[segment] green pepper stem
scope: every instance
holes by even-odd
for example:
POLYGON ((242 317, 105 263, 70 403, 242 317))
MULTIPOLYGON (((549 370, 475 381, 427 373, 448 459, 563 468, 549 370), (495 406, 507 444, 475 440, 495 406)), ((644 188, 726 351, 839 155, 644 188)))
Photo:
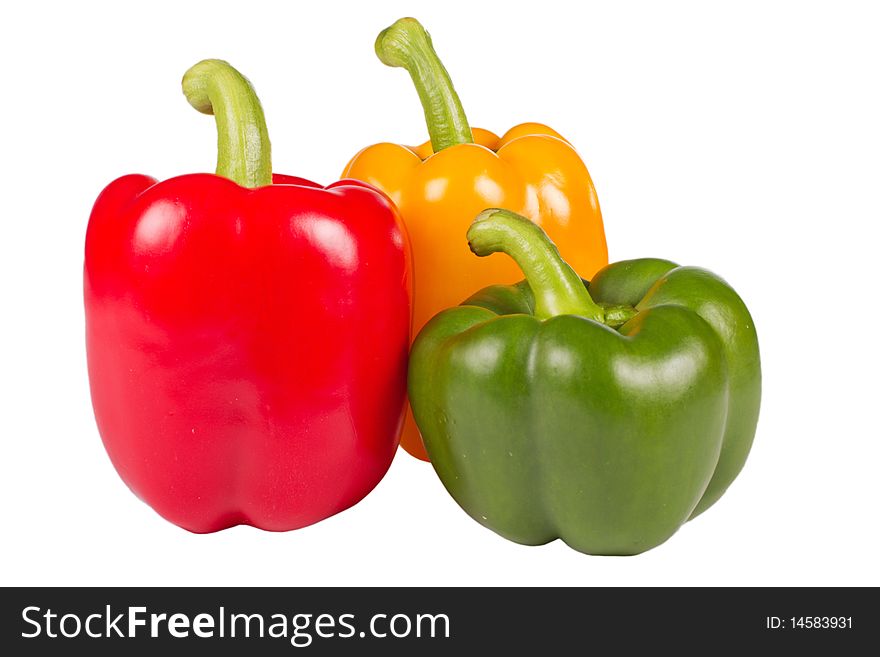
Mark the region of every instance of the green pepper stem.
POLYGON ((216 173, 232 180, 240 185, 251 188, 268 185, 272 183, 271 150, 263 109, 250 82, 226 61, 209 59, 198 63, 188 70, 182 80, 183 91, 189 103, 200 112, 215 116, 218 135, 218 153, 216 173))
POLYGON ((604 322, 604 310, 594 302, 580 277, 561 257, 557 248, 542 229, 527 218, 508 210, 493 208, 482 211, 472 223, 467 234, 470 249, 480 258, 500 251, 513 258, 524 274, 534 294, 535 302, 534 315, 540 319, 566 314, 577 315, 600 322, 604 322))
POLYGON ((617 329, 626 323, 639 313, 633 306, 616 304, 609 305, 607 304, 600 304, 604 312, 604 323, 609 327, 617 329))
POLYGON ((375 45, 375 52, 383 63, 392 67, 401 67, 409 72, 418 93, 423 109, 433 149, 435 153, 453 145, 473 142, 472 133, 462 106, 448 73, 433 48, 431 37, 421 24, 414 18, 401 18, 378 35, 375 45))

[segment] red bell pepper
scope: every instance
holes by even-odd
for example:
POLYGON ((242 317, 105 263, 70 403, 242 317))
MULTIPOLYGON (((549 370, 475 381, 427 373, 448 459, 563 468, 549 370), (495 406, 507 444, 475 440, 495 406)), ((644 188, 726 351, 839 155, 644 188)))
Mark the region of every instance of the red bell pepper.
POLYGON ((411 298, 407 243, 398 212, 388 198, 368 185, 345 179, 326 188, 302 179, 271 174, 270 149, 262 108, 249 82, 227 63, 209 59, 189 69, 182 83, 188 100, 197 110, 216 115, 219 148, 217 174, 188 174, 162 182, 140 175, 127 175, 110 184, 95 202, 86 235, 84 281, 88 368, 96 420, 107 452, 126 485, 164 517, 193 532, 211 532, 242 523, 277 531, 303 527, 341 511, 362 499, 385 474, 397 447, 404 406, 411 298))

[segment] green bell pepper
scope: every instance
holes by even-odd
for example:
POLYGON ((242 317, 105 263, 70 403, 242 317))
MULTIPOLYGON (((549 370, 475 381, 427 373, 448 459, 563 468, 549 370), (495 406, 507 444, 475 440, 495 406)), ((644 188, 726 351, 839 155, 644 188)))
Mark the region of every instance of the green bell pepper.
POLYGON ((430 459, 447 490, 471 517, 510 540, 534 546, 559 538, 583 553, 624 555, 640 553, 666 541, 680 526, 715 503, 742 469, 754 436, 760 403, 761 377, 757 336, 748 310, 733 288, 706 270, 655 259, 625 261, 606 266, 587 284, 561 258, 554 245, 538 226, 513 212, 491 208, 477 217, 468 231, 469 248, 480 257, 501 251, 516 260, 527 279, 514 286, 492 286, 434 317, 418 335, 410 355, 409 398, 430 459))

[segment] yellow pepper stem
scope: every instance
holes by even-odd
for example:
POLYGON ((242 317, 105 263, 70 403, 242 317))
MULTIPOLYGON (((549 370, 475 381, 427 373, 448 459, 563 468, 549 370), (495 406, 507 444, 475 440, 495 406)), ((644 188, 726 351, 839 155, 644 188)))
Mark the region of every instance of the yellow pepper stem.
POLYGON ((448 73, 434 50, 431 37, 420 23, 414 18, 401 18, 378 35, 375 45, 376 54, 383 63, 392 67, 401 67, 409 72, 418 93, 423 109, 434 153, 453 145, 473 142, 472 133, 462 106, 448 73))

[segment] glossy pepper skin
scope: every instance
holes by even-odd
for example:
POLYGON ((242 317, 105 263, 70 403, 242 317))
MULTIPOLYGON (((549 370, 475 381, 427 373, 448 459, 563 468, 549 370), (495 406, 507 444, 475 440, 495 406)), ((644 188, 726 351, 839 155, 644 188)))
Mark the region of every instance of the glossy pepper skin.
MULTIPOLYGON (((537 123, 525 123, 512 128, 500 138, 488 130, 470 128, 448 74, 434 52, 429 35, 415 19, 403 18, 381 33, 376 42, 376 53, 385 64, 409 70, 419 94, 432 140, 416 148, 383 142, 363 149, 348 164, 342 176, 363 180, 385 191, 401 210, 413 248, 414 284, 414 335, 434 314, 457 303, 480 288, 495 283, 514 283, 520 275, 516 265, 507 259, 475 260, 461 238, 475 215, 488 206, 509 208, 530 218, 549 234, 569 263, 583 276, 590 276, 609 261, 597 195, 588 170, 572 145, 550 127, 537 123)), ((427 458, 416 426, 409 412, 400 444, 415 457, 427 458)))
POLYGON ((609 264, 587 285, 567 266, 540 229, 521 217, 496 209, 481 214, 468 232, 469 245, 480 257, 498 251, 511 255, 521 265, 527 280, 515 286, 491 286, 434 318, 417 337, 410 356, 409 397, 433 465, 448 491, 471 517, 510 540, 534 546, 560 538, 575 550, 591 554, 628 555, 643 552, 667 540, 681 525, 716 502, 743 467, 754 436, 760 403, 761 377, 757 337, 749 312, 734 290, 712 272, 653 258, 609 264))
POLYGON ((193 67, 184 79, 184 90, 194 107, 217 114, 220 151, 218 175, 189 174, 161 182, 142 175, 128 175, 110 184, 95 202, 86 237, 84 279, 88 365, 95 416, 108 454, 126 485, 165 518, 193 532, 211 532, 242 523, 277 532, 306 526, 354 505, 381 480, 395 453, 403 415, 410 316, 408 250, 398 213, 385 195, 357 181, 341 181, 324 188, 302 179, 276 175, 272 185, 269 144, 260 106, 247 80, 222 61, 208 60, 193 67))

